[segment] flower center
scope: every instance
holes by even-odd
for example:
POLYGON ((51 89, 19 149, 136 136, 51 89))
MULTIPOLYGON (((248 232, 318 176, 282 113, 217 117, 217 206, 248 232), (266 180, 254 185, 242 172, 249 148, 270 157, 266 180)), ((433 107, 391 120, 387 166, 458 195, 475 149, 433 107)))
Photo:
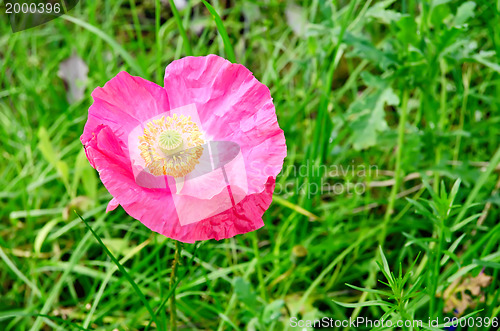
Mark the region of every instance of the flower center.
POLYGON ((182 135, 178 132, 174 130, 165 130, 159 135, 158 142, 159 147, 165 154, 169 155, 174 154, 182 150, 183 144, 182 135))
POLYGON ((199 159, 203 153, 203 145, 202 133, 197 124, 192 121, 190 117, 182 115, 173 114, 173 116, 163 117, 149 122, 145 125, 144 135, 139 136, 139 144, 140 154, 144 161, 147 169, 150 173, 156 176, 167 175, 175 177, 183 177, 192 171, 199 162, 199 159))

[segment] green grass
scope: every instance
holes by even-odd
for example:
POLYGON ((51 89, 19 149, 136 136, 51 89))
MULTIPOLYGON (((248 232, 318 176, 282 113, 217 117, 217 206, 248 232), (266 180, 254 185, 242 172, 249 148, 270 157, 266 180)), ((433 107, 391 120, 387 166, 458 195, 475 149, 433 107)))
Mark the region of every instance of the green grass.
MULTIPOLYGON (((264 216, 265 228, 226 240, 183 245, 176 290, 178 330, 290 330, 290 318, 312 320, 327 317, 339 320, 360 317, 389 320, 412 319, 424 321, 439 318, 439 327, 409 328, 405 330, 442 329, 445 319, 456 315, 447 311, 443 296, 450 284, 485 274, 494 278, 459 316, 478 318, 500 318, 500 233, 499 214, 500 160, 500 1, 363 1, 304 1, 294 6, 284 1, 190 1, 186 8, 171 8, 172 1, 81 1, 71 12, 42 26, 13 34, 6 18, 0 24, 0 330, 168 330, 170 314, 168 298, 175 242, 154 233, 119 209, 106 214, 105 209, 110 196, 87 161, 79 140, 91 101, 90 92, 123 70, 163 85, 164 68, 175 59, 188 55, 218 54, 248 67, 271 91, 280 124, 287 138, 288 156, 278 178, 275 199, 264 216), (84 100, 68 104, 65 85, 58 76, 59 64, 76 52, 89 67, 84 100), (86 224, 72 210, 76 209, 86 224)), ((477 326, 467 329, 488 330, 477 326)))

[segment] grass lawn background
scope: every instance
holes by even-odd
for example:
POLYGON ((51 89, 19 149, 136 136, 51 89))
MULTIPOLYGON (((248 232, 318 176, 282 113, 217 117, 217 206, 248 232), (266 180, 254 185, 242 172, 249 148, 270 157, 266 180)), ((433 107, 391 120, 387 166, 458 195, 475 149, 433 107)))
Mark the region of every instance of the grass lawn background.
POLYGON ((90 92, 123 70, 162 85, 164 69, 172 61, 183 56, 217 54, 247 66, 271 90, 280 126, 287 140, 288 155, 278 181, 273 202, 264 216, 265 228, 226 240, 183 245, 177 292, 178 325, 180 330, 289 330, 291 318, 311 320, 327 317, 339 320, 362 317, 374 320, 434 320, 472 315, 476 323, 469 330, 497 329, 492 325, 477 326, 500 315, 498 271, 500 267, 499 180, 500 144, 500 1, 403 0, 399 1, 211 1, 212 7, 221 17, 220 25, 201 1, 191 1, 185 7, 180 0, 177 19, 168 0, 82 1, 65 16, 26 31, 12 33, 6 15, 0 22, 0 330, 67 330, 90 329, 123 330, 168 329, 169 309, 167 303, 174 242, 150 231, 119 208, 112 213, 104 213, 110 197, 86 159, 79 140, 91 101, 90 92), (74 55, 88 65, 88 75, 82 100, 68 102, 68 86, 58 75, 62 62, 74 55), (80 218, 72 210, 77 209, 125 269, 126 274, 119 269, 80 218))

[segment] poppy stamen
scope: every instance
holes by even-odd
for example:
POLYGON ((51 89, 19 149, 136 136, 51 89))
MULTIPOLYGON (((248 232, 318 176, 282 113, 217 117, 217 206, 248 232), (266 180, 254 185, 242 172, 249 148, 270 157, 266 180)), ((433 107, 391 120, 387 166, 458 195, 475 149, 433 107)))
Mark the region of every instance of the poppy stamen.
POLYGON ((139 137, 141 156, 145 162, 146 167, 149 172, 156 176, 167 175, 175 177, 184 177, 193 170, 198 163, 203 151, 204 140, 202 138, 202 133, 197 124, 192 121, 190 117, 182 115, 173 114, 173 116, 163 117, 149 122, 145 125, 144 135, 139 137))

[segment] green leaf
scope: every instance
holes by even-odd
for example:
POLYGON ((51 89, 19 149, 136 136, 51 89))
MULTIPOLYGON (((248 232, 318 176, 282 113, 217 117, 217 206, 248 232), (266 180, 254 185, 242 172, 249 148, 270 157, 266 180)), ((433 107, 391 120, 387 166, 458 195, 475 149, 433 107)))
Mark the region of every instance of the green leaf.
POLYGON ((422 283, 424 282, 424 278, 422 277, 418 277, 416 281, 414 283, 406 293, 404 297, 403 297, 404 299, 414 297, 420 294, 416 292, 422 287, 422 283))
POLYGON ((387 130, 388 126, 385 117, 385 113, 384 109, 385 105, 395 105, 399 104, 399 99, 392 89, 389 87, 385 89, 377 91, 367 96, 356 99, 351 105, 347 111, 347 119, 350 123, 350 127, 353 131, 350 140, 356 150, 364 149, 373 146, 377 145, 377 138, 380 133, 387 130))
POLYGON ((484 58, 486 57, 484 54, 480 53, 473 56, 472 59, 479 63, 480 63, 493 70, 497 72, 498 73, 500 73, 500 65, 496 63, 489 61, 484 58))
POLYGON ((368 9, 366 13, 366 17, 370 17, 375 18, 382 22, 386 24, 390 24, 392 22, 398 21, 401 17, 401 13, 397 12, 393 10, 387 9, 391 4, 395 2, 395 0, 385 0, 376 3, 368 9))
POLYGON ((404 44, 408 44, 417 45, 418 41, 417 30, 417 24, 414 18, 410 16, 403 16, 396 24, 400 30, 396 34, 397 38, 404 44))
POLYGON ((482 214, 476 214, 469 217, 457 224, 453 226, 452 225, 451 231, 454 232, 460 229, 468 224, 473 221, 479 218, 482 214))
MULTIPOLYGON (((419 252, 411 265, 406 272, 405 276, 402 278, 401 282, 401 286, 404 286, 409 279, 409 277, 413 274, 413 270, 420 256, 420 252, 419 252)), ((400 272, 402 271, 402 267, 400 265, 400 272)))
POLYGON ((451 2, 453 0, 433 0, 432 3, 432 7, 437 7, 437 6, 451 2))
POLYGON ((38 143, 38 147, 41 152, 43 156, 47 161, 49 163, 55 168, 57 169, 57 165, 58 159, 57 155, 51 143, 49 135, 45 127, 40 127, 39 131, 38 132, 38 137, 39 141, 38 143))
POLYGON ((459 177, 455 182, 451 190, 448 198, 449 204, 448 203, 449 211, 450 211, 452 207, 459 189, 460 188, 461 180, 459 177))
MULTIPOLYGON (((459 238, 454 241, 452 245, 451 244, 448 250, 448 251, 454 253, 456 249, 462 240, 465 238, 466 234, 467 233, 463 233, 459 238)), ((447 262, 450 257, 451 256, 444 255, 440 263, 442 267, 447 262)))
POLYGON ((57 160, 56 167, 57 171, 61 177, 67 188, 68 186, 69 188, 69 168, 66 162, 61 160, 59 160, 58 162, 57 160))
POLYGON ((66 188, 69 189, 69 168, 66 162, 60 160, 59 156, 52 144, 47 130, 43 127, 41 127, 38 132, 38 137, 39 141, 38 143, 38 147, 46 161, 54 167, 58 173, 66 188))
POLYGON ((436 222, 436 219, 434 215, 426 208, 420 203, 417 201, 410 198, 406 198, 406 200, 414 206, 416 207, 416 212, 422 215, 427 217, 430 220, 434 222, 436 222))
POLYGON ((451 252, 448 250, 444 250, 443 253, 444 254, 448 257, 452 259, 457 265, 458 268, 462 267, 461 266, 460 260, 458 256, 452 252, 451 252))
POLYGON ((393 280, 393 277, 391 277, 391 271, 387 260, 384 254, 381 246, 379 246, 379 251, 382 262, 383 269, 382 270, 382 271, 389 282, 390 283, 392 284, 393 280))
POLYGON ((451 13, 448 5, 444 5, 449 1, 442 1, 440 2, 435 2, 439 4, 437 5, 436 5, 432 8, 431 15, 430 19, 432 24, 435 28, 439 28, 443 25, 447 23, 446 22, 451 15, 451 13))
POLYGON ((345 30, 344 41, 347 45, 352 46, 352 50, 348 53, 350 57, 357 57, 368 60, 380 67, 381 69, 385 70, 392 66, 394 66, 398 64, 396 60, 396 54, 388 52, 385 52, 376 48, 369 40, 364 38, 358 37, 351 33, 345 30))
POLYGON ((52 229, 59 221, 58 219, 53 219, 45 224, 38 232, 35 238, 34 243, 34 250, 37 254, 41 252, 41 248, 48 234, 52 229))
POLYGON ((367 301, 360 303, 345 303, 332 300, 335 303, 341 306, 349 308, 365 307, 370 306, 386 306, 391 307, 394 305, 390 303, 382 300, 379 300, 367 301))
POLYGON ((97 200, 98 181, 97 177, 96 172, 91 166, 85 155, 85 150, 82 148, 77 157, 75 163, 75 168, 72 185, 72 190, 76 195, 76 190, 79 185, 79 181, 81 180, 82 186, 86 196, 93 200, 97 200))
POLYGON ((422 248, 423 249, 427 252, 429 248, 427 243, 434 242, 438 241, 437 240, 432 238, 417 238, 409 233, 403 232, 403 235, 409 239, 409 240, 406 241, 405 245, 406 247, 415 244, 422 248))
POLYGON ((389 80, 385 79, 378 75, 374 75, 367 71, 363 71, 360 75, 364 83, 368 86, 373 87, 373 88, 382 90, 386 88, 391 83, 389 80))
POLYGON ((434 189, 430 184, 427 178, 428 177, 423 177, 423 178, 422 182, 426 189, 428 191, 432 198, 432 202, 433 201, 438 203, 441 202, 441 198, 437 195, 437 193, 434 189))
POLYGON ((103 238, 102 240, 104 244, 108 247, 111 252, 115 254, 115 256, 126 255, 131 251, 132 247, 127 239, 123 238, 103 238))
POLYGON ((350 284, 344 284, 354 289, 362 292, 366 292, 381 295, 388 296, 392 296, 392 293, 387 291, 378 290, 367 288, 358 287, 350 284))
POLYGON ((267 305, 266 306, 262 314, 262 319, 265 324, 269 324, 279 319, 282 315, 281 310, 285 305, 285 301, 281 299, 274 301, 267 305))
POLYGON ((462 25, 468 21, 471 18, 475 16, 475 12, 474 12, 476 5, 476 3, 472 1, 468 1, 463 3, 462 3, 458 9, 453 21, 454 26, 455 25, 462 25))
POLYGON ((237 277, 234 281, 233 285, 236 296, 238 300, 245 304, 247 307, 253 311, 258 311, 258 305, 257 298, 256 294, 248 281, 241 277, 237 277))

